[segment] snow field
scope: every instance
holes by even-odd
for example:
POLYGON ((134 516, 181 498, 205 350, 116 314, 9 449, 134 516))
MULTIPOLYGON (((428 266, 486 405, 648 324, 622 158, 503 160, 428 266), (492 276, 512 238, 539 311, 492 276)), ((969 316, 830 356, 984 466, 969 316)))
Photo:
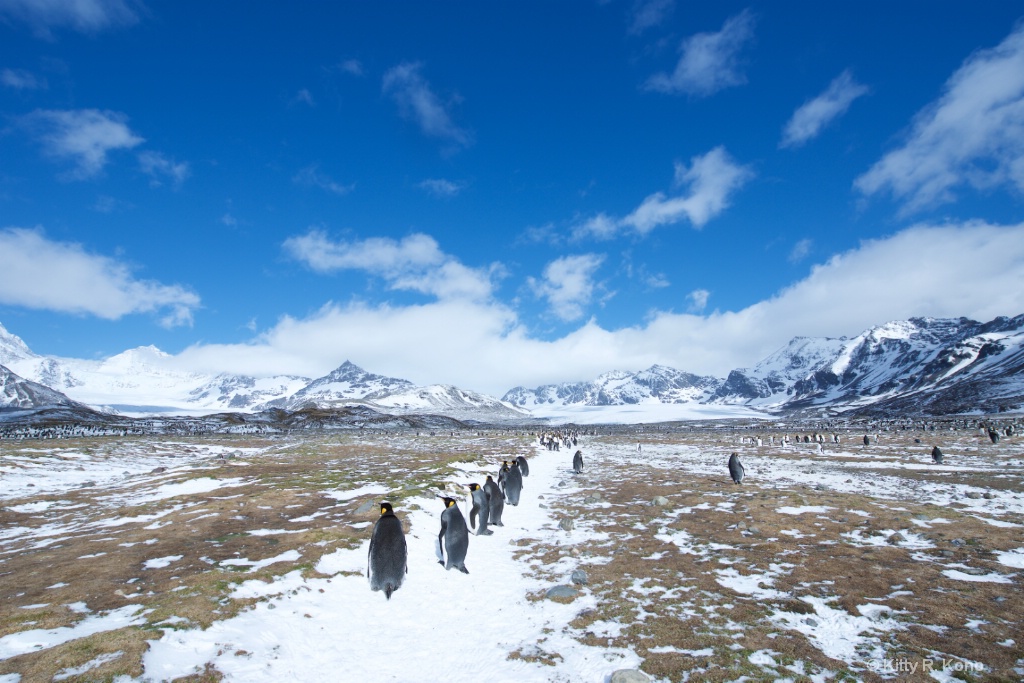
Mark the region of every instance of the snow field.
MULTIPOLYGON (((594 599, 585 592, 568 605, 541 598, 544 591, 558 583, 566 583, 576 563, 568 558, 551 567, 535 564, 515 542, 535 539, 546 546, 586 542, 586 531, 563 532, 554 523, 555 483, 563 477, 564 453, 539 452, 530 458, 530 476, 525 478, 520 506, 505 505, 504 527, 493 527, 493 536, 471 536, 466 564, 470 574, 446 570, 436 561, 435 548, 443 506, 438 499, 421 498, 410 500, 395 512, 408 521, 408 576, 389 602, 381 592, 371 592, 366 575, 368 540, 357 549, 336 551, 321 558, 316 570, 334 575, 329 579, 304 579, 295 571, 271 583, 252 581, 240 585, 233 597, 261 599, 254 608, 205 630, 169 631, 146 653, 144 681, 158 681, 192 673, 210 662, 230 680, 253 682, 291 680, 368 680, 399 683, 432 680, 477 682, 484 671, 489 680, 538 681, 601 681, 616 669, 639 666, 640 659, 629 650, 587 647, 574 640, 567 625, 580 611, 594 607, 594 599)), ((465 491, 465 484, 496 475, 498 462, 491 467, 460 472, 449 482, 465 491)), ((458 504, 468 522, 469 510, 465 497, 458 504)))

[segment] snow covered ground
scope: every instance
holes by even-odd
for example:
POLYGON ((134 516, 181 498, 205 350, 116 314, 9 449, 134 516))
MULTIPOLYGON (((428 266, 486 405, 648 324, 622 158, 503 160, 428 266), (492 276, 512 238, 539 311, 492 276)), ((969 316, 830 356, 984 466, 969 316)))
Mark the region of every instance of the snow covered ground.
POLYGON ((657 681, 703 681, 703 671, 721 680, 903 680, 914 663, 921 669, 907 679, 952 681, 955 673, 1024 675, 1024 625, 1014 603, 1024 576, 1024 443, 987 444, 975 434, 942 435, 945 465, 930 464, 929 446, 894 433, 865 449, 849 434, 842 445, 752 446, 747 431, 694 433, 638 428, 633 435, 583 436, 586 471, 578 477, 569 471, 574 447, 543 451, 533 435, 505 433, 440 436, 337 434, 309 439, 97 439, 0 445, 0 683, 57 680, 163 681, 218 671, 228 681, 525 681, 604 682, 618 669, 643 667, 657 681), (436 554, 441 488, 457 497, 468 520, 465 485, 496 473, 499 460, 523 452, 531 464, 519 507, 508 506, 493 536, 471 536, 465 574, 440 567, 436 554), (365 575, 372 516, 355 508, 391 498, 408 529, 409 574, 390 600, 370 589, 365 575), (583 568, 591 577, 572 599, 549 600, 545 594, 583 568), (730 450, 740 452, 748 474, 742 487, 729 483, 724 464, 730 450), (51 576, 43 559, 63 550, 82 569, 51 576), (89 580, 90 567, 129 565, 115 584, 89 580), (95 641, 119 633, 139 634, 136 654, 118 641, 95 641), (79 642, 91 644, 86 655, 67 649, 79 642), (41 578, 27 576, 25 567, 43 567, 41 578), (430 459, 439 452, 455 455, 443 464, 430 459), (970 657, 958 642, 981 645, 970 657), (228 584, 218 593, 205 577, 228 584), (834 571, 864 578, 841 581, 834 571))
MULTIPOLYGON (((506 506, 503 527, 494 527, 492 536, 472 536, 466 561, 469 574, 446 570, 437 562, 435 548, 443 503, 428 497, 409 501, 416 511, 396 510, 412 526, 407 538, 409 557, 407 579, 388 601, 382 593, 370 592, 366 577, 368 541, 355 549, 339 550, 324 556, 315 568, 333 579, 304 579, 295 571, 269 584, 254 580, 240 585, 236 597, 265 599, 253 609, 203 631, 173 631, 154 643, 145 658, 146 680, 165 680, 200 671, 208 661, 234 681, 328 680, 335 671, 345 680, 400 681, 469 681, 483 675, 489 680, 541 681, 600 681, 617 669, 638 666, 640 660, 632 651, 580 646, 566 624, 581 611, 595 606, 588 595, 568 604, 536 599, 555 583, 567 583, 577 564, 570 556, 538 573, 528 562, 517 558, 517 541, 534 539, 543 544, 559 542, 566 534, 557 530, 551 507, 541 505, 552 498, 554 484, 566 473, 556 453, 540 453, 532 460, 519 507, 506 506), (558 652, 560 675, 553 677, 551 667, 524 659, 508 659, 512 651, 527 656, 558 652)), ((452 477, 452 485, 482 480, 496 471, 469 466, 452 477)), ((468 521, 468 510, 464 500, 460 506, 468 521)))

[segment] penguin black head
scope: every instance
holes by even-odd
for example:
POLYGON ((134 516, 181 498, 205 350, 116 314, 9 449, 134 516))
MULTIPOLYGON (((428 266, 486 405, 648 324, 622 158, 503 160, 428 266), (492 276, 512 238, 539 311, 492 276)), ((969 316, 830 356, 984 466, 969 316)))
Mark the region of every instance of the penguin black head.
POLYGON ((391 504, 387 502, 381 502, 380 505, 380 512, 381 516, 388 515, 393 515, 393 508, 391 504))
POLYGON ((492 482, 493 480, 491 475, 487 475, 486 477, 486 481, 488 482, 492 482))
POLYGON ((479 484, 475 483, 470 483, 468 486, 471 491, 475 491, 480 488, 479 484))
POLYGON ((448 508, 454 505, 455 505, 456 501, 453 498, 444 496, 446 497, 442 497, 442 499, 445 505, 445 508, 448 508))

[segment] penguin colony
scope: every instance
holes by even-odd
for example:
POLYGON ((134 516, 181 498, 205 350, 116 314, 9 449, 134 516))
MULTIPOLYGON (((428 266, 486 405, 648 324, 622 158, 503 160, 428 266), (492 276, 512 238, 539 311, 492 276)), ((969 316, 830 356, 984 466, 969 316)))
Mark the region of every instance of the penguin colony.
MULTIPOLYGON (((468 525, 454 498, 443 496, 444 509, 440 516, 441 526, 438 536, 439 563, 448 570, 455 568, 468 575, 465 560, 468 552, 470 528, 478 535, 494 535, 489 526, 504 526, 502 519, 505 502, 517 507, 520 500, 524 477, 529 475, 529 464, 525 457, 519 456, 513 460, 502 461, 496 480, 489 474, 483 486, 473 482, 468 485, 471 498, 470 520, 468 525)), ((373 528, 369 549, 367 574, 372 591, 383 591, 387 599, 401 586, 407 571, 407 548, 401 521, 395 516, 391 503, 381 502, 380 516, 373 528)), ((539 444, 552 451, 560 451, 562 445, 574 447, 578 445, 577 434, 561 435, 546 434, 540 437, 539 444)), ((737 486, 743 482, 745 470, 738 453, 732 452, 726 465, 731 479, 737 486)), ((792 437, 796 443, 818 443, 820 453, 826 438, 822 433, 792 437)), ((999 443, 1001 432, 989 424, 980 424, 980 431, 995 444, 999 443)), ((582 450, 575 450, 571 468, 576 475, 584 472, 582 450)), ((931 450, 932 463, 943 464, 943 451, 935 445, 931 450)), ((762 447, 762 437, 743 437, 741 442, 762 447)), ((792 442, 789 435, 781 435, 778 442, 780 446, 788 446, 792 442)), ((1009 437, 1016 433, 1012 424, 1003 428, 1002 433, 1009 437)), ((871 437, 865 434, 861 440, 866 447, 872 443, 871 437)), ((832 443, 840 444, 840 436, 834 432, 831 436, 832 443)), ((770 442, 774 447, 777 438, 771 435, 770 442)), ((875 433, 874 442, 879 443, 880 434, 875 433)))

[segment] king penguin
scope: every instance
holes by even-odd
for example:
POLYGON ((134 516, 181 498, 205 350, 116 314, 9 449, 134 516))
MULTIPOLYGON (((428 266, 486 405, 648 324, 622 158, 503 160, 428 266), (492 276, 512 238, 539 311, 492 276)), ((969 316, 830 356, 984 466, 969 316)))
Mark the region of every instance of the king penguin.
POLYGON ((490 508, 487 492, 476 483, 471 483, 469 486, 472 498, 472 505, 470 515, 470 526, 475 529, 477 535, 492 535, 493 531, 489 530, 488 525, 490 508))
POLYGON ((509 465, 508 461, 503 461, 500 469, 499 470, 497 483, 504 499, 507 499, 506 492, 506 482, 509 469, 509 465))
POLYGON ((449 497, 443 497, 445 508, 441 515, 441 527, 438 539, 442 559, 438 561, 449 570, 454 567, 466 574, 470 573, 464 563, 468 548, 469 534, 465 519, 455 500, 449 497), (447 551, 447 563, 443 558, 447 551))
POLYGON ((728 465, 729 472, 732 479, 736 484, 741 484, 745 474, 745 469, 741 462, 737 453, 732 453, 729 458, 728 465))
POLYGON ((372 591, 384 591, 388 601, 393 592, 401 586, 407 572, 407 545, 401 522, 394 514, 392 504, 383 501, 380 505, 380 516, 374 525, 369 546, 367 575, 372 591))
POLYGON ((529 466, 527 460, 524 456, 521 455, 516 458, 520 470, 523 477, 529 476, 529 466))
POLYGON ((573 457, 573 471, 577 474, 582 473, 583 469, 583 458, 581 450, 577 450, 573 457))
POLYGON ((523 485, 523 481, 521 472, 517 462, 513 460, 507 472, 505 482, 505 495, 510 505, 518 506, 523 485))
POLYGON ((939 464, 943 464, 943 454, 938 446, 934 446, 931 453, 934 463, 939 464))
POLYGON ((504 526, 502 522, 502 516, 504 505, 504 496, 499 487, 494 481, 490 475, 488 475, 483 488, 487 494, 489 505, 489 524, 496 526, 504 526))

